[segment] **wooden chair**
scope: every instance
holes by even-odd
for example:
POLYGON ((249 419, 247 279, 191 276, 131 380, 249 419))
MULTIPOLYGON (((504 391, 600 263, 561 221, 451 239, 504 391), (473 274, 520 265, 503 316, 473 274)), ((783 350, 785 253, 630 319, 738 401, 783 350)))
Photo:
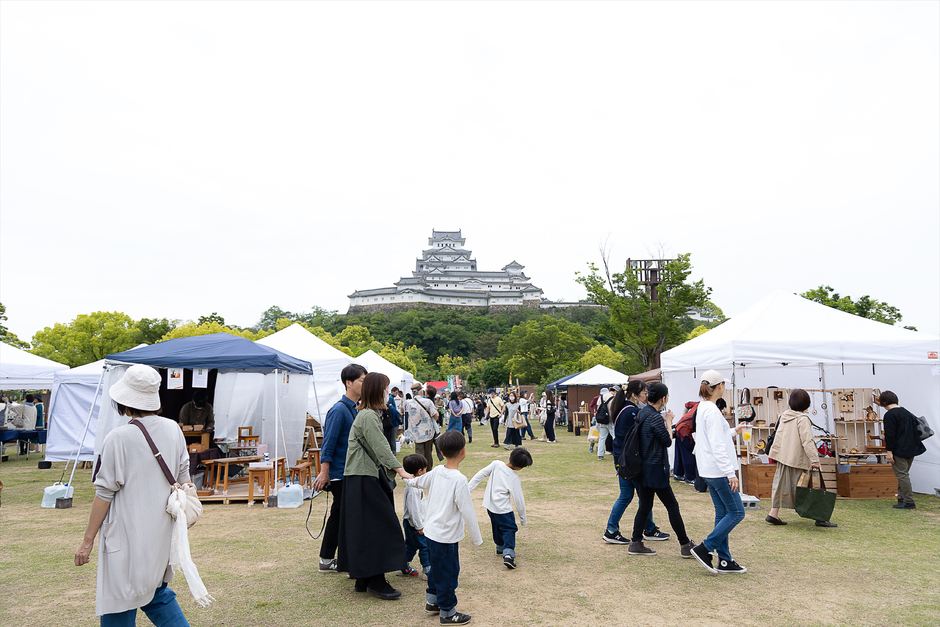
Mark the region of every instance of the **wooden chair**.
POLYGON ((260 441, 260 435, 253 435, 253 427, 249 426, 240 426, 238 429, 238 433, 237 444, 239 447, 244 446, 257 446, 260 441))
POLYGON ((306 461, 301 461, 290 468, 290 477, 292 483, 298 483, 305 487, 309 487, 312 482, 311 463, 306 461))

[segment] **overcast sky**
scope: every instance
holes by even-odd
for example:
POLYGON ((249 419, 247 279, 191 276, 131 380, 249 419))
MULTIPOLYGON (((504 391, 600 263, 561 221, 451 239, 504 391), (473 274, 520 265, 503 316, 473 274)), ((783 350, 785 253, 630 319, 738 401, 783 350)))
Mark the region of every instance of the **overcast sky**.
POLYGON ((772 289, 802 291, 824 282, 856 297, 866 293, 900 307, 905 323, 940 332, 940 18, 937 2, 515 3, 2 2, 0 11, 0 291, 11 329, 27 341, 41 327, 95 310, 121 310, 135 317, 193 318, 218 310, 229 322, 249 326, 270 304, 301 311, 316 305, 345 312, 352 290, 386 286, 410 272, 432 229, 462 229, 483 271, 517 259, 548 298, 582 298, 574 277, 609 239, 613 260, 689 252, 718 305, 732 316, 772 289))

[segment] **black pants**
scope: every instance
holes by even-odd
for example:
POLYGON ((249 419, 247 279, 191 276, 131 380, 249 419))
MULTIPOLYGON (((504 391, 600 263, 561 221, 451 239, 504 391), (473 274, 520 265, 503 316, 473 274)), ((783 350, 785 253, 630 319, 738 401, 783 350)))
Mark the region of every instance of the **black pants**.
POLYGON ((383 428, 384 434, 389 444, 391 450, 394 455, 396 452, 396 444, 398 427, 391 426, 387 428, 383 428))
POLYGON ((493 438, 494 445, 499 445, 499 436, 498 432, 499 426, 499 418, 497 417, 495 418, 490 418, 489 420, 493 438))
POLYGON ((472 428, 473 418, 472 414, 463 414, 462 417, 462 430, 466 435, 468 442, 472 442, 472 428))
POLYGON ((632 541, 638 542, 643 540, 643 532, 647 525, 648 519, 653 506, 653 496, 657 496, 668 512, 670 524, 674 531, 680 544, 685 544, 689 541, 676 497, 668 483, 665 488, 652 489, 642 485, 636 485, 639 503, 634 522, 632 536, 632 541))
POLYGON ((336 557, 338 545, 338 540, 340 520, 340 513, 342 505, 342 497, 343 481, 330 481, 330 494, 332 499, 329 516, 324 532, 320 550, 320 557, 323 559, 332 559, 336 557))
POLYGON ((552 442, 556 439, 554 427, 555 417, 547 417, 544 427, 546 438, 549 442, 552 442))

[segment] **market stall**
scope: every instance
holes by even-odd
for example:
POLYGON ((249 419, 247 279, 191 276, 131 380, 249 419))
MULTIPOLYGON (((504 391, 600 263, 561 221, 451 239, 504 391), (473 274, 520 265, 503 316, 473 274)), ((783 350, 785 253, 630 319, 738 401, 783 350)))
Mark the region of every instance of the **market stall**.
MULTIPOLYGON (((874 390, 892 390, 899 395, 902 405, 916 414, 926 416, 935 431, 940 427, 940 338, 861 318, 785 292, 773 292, 744 312, 700 336, 662 354, 662 379, 670 388, 670 408, 679 415, 686 401, 698 399, 699 377, 706 369, 717 369, 733 382, 727 400, 732 409, 746 403, 754 408, 767 431, 776 419, 777 404, 786 399, 789 389, 802 388, 811 392, 811 419, 821 428, 816 431, 818 443, 832 450, 825 462, 834 468, 837 481, 842 474, 847 494, 852 484, 864 486, 850 496, 873 496, 881 493, 891 469, 884 463, 880 423, 884 412, 870 402, 874 390)), ((932 438, 926 441, 927 452, 917 458, 910 475, 916 492, 933 493, 940 485, 940 440, 932 438)), ((755 428, 750 444, 741 443, 744 464, 764 462, 754 448, 765 435, 755 428)), ((747 477, 757 472, 756 468, 745 469, 745 490, 750 492, 747 477)), ((762 469, 765 475, 773 474, 769 465, 762 469)))
POLYGON ((601 388, 627 384, 629 376, 619 372, 603 365, 599 364, 589 369, 565 379, 555 382, 557 389, 563 386, 566 391, 567 406, 573 427, 577 434, 583 428, 585 435, 590 424, 591 416, 587 411, 592 399, 598 395, 601 388))
POLYGON ((43 358, 0 341, 0 390, 48 390, 52 387, 54 373, 67 370, 69 366, 47 359, 43 358))
POLYGON ((369 372, 378 372, 384 374, 389 378, 391 387, 398 387, 405 392, 409 391, 415 380, 414 374, 410 373, 387 360, 380 355, 370 349, 355 359, 354 363, 361 365, 369 372))

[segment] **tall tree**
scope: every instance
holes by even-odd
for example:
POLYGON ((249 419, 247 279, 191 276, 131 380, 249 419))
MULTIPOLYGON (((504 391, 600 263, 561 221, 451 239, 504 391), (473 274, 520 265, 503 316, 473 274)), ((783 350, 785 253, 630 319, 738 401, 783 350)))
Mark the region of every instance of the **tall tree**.
POLYGON ((254 341, 262 337, 268 333, 264 332, 256 332, 250 329, 244 329, 229 327, 215 321, 198 323, 189 322, 176 327, 166 334, 161 340, 163 341, 185 337, 189 337, 219 333, 226 333, 248 339, 254 341))
POLYGON ((6 307, 0 302, 0 341, 13 346, 24 349, 29 349, 29 344, 21 340, 2 323, 7 322, 6 307))
POLYGON ((224 326, 226 325, 224 317, 216 312, 212 312, 211 314, 202 316, 199 317, 196 323, 199 325, 210 323, 216 323, 224 326))
POLYGON ((831 286, 821 285, 816 288, 804 292, 800 295, 810 300, 862 317, 893 325, 902 320, 902 315, 899 309, 887 303, 874 299, 867 295, 862 296, 856 300, 847 295, 843 296, 836 292, 831 286))
POLYGON ((582 370, 586 370, 597 365, 603 365, 612 369, 620 371, 625 367, 625 363, 624 356, 609 346, 602 344, 597 344, 584 353, 579 360, 578 367, 582 370))
POLYGON ((137 322, 137 326, 141 333, 140 342, 149 344, 153 344, 158 342, 178 325, 179 321, 162 318, 158 319, 154 318, 143 318, 137 322))
POLYGON ((548 316, 542 316, 515 326, 499 343, 499 354, 505 361, 513 376, 528 383, 540 383, 552 367, 559 364, 573 364, 589 348, 592 342, 581 326, 565 319, 548 316))
POLYGON ((691 314, 708 317, 721 313, 709 300, 711 291, 702 280, 691 282, 689 278, 692 268, 690 254, 681 254, 676 259, 666 262, 661 270, 656 299, 652 299, 649 292, 627 263, 621 272, 612 272, 607 257, 603 259, 604 273, 594 264, 589 264, 589 273, 578 273, 577 281, 585 287, 592 301, 606 306, 609 317, 604 329, 627 353, 638 358, 644 370, 654 367, 661 352, 684 341, 691 328, 691 314))
POLYGON ((88 314, 80 314, 70 323, 58 323, 37 332, 33 338, 33 353, 73 367, 99 360, 109 354, 129 349, 141 342, 141 332, 139 326, 130 316, 120 312, 95 312, 88 314))

